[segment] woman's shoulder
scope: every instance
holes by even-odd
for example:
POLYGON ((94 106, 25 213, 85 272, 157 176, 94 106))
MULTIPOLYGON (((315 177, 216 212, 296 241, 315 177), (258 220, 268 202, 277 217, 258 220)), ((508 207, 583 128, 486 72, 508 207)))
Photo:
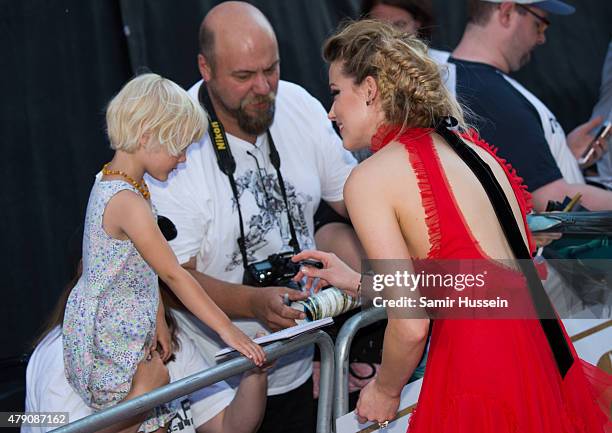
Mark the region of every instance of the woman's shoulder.
POLYGON ((347 181, 358 182, 362 182, 371 176, 375 175, 378 176, 384 173, 383 167, 388 163, 390 154, 394 151, 395 143, 391 143, 359 163, 351 172, 347 181))
POLYGON ((377 195, 394 191, 398 186, 405 190, 415 178, 407 153, 402 143, 397 141, 393 141, 356 166, 352 171, 346 183, 345 191, 358 191, 365 194, 373 194, 377 195))

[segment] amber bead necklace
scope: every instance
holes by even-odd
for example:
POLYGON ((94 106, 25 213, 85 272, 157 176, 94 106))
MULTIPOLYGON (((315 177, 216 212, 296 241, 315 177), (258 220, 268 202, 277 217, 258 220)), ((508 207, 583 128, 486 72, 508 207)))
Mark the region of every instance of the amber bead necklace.
POLYGON ((108 167, 110 163, 108 163, 103 166, 102 173, 104 175, 117 175, 122 177, 126 180, 132 185, 141 193, 144 198, 148 200, 150 196, 149 190, 143 178, 140 183, 136 182, 133 178, 122 171, 109 169, 108 167))

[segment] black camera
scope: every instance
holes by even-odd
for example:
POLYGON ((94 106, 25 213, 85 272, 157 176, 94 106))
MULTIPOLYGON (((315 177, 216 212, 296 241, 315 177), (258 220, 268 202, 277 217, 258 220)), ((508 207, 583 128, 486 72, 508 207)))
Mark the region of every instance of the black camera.
POLYGON ((299 289, 301 285, 291 280, 298 272, 301 266, 305 265, 320 268, 324 267, 322 263, 317 261, 306 260, 295 263, 290 260, 294 254, 292 251, 288 251, 275 254, 269 255, 267 259, 249 264, 246 268, 243 280, 243 284, 259 287, 277 286, 281 286, 299 289))

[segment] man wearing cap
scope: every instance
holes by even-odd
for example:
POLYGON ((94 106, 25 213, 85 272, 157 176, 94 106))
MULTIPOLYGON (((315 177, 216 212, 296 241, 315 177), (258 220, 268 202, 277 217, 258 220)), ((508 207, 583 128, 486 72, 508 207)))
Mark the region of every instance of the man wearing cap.
MULTIPOLYGON (((566 196, 572 197, 578 193, 582 195, 582 205, 592 210, 612 210, 612 192, 586 185, 577 160, 592 138, 587 133, 601 122, 601 118, 596 118, 578 127, 567 136, 553 114, 541 101, 507 74, 518 70, 527 63, 534 48, 546 41, 545 32, 549 25, 548 14, 568 15, 574 12, 574 8, 559 0, 519 0, 512 2, 497 0, 470 0, 469 5, 470 18, 461 41, 448 61, 456 65, 456 92, 458 99, 477 116, 470 121, 476 125, 483 139, 498 147, 500 156, 508 160, 518 172, 533 195, 533 203, 536 210, 543 210, 549 200, 563 201, 566 196)), ((594 163, 594 157, 586 165, 594 163)))

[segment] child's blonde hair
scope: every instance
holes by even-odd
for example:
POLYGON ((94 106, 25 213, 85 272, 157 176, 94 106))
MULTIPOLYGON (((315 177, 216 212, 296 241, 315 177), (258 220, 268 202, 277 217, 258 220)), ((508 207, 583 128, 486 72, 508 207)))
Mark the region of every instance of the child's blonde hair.
POLYGON ((111 148, 131 153, 137 150, 140 141, 144 133, 156 138, 160 144, 170 155, 177 156, 190 144, 199 140, 208 127, 208 121, 205 113, 198 103, 194 102, 187 92, 175 83, 156 74, 148 73, 136 77, 129 81, 109 103, 106 114, 107 133, 111 144, 111 148))

